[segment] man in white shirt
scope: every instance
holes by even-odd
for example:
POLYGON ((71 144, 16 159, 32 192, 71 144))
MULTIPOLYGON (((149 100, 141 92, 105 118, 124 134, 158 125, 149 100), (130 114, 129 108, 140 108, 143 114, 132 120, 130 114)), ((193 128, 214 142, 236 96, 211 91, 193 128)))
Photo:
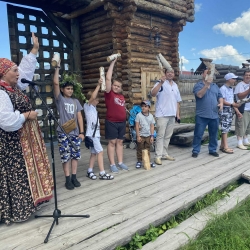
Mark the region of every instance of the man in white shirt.
POLYGON ((179 104, 182 100, 180 94, 177 84, 173 80, 175 75, 173 69, 166 69, 165 74, 154 86, 151 91, 151 95, 157 97, 155 108, 155 113, 157 129, 156 145, 155 154, 155 163, 161 166, 162 162, 161 159, 174 161, 176 159, 168 154, 168 146, 173 132, 175 121, 175 117, 180 120, 180 115, 179 104))
MULTIPOLYGON (((239 109, 240 112, 243 113, 243 117, 241 118, 240 119, 237 115, 235 121, 235 132, 237 136, 237 139, 238 143, 237 147, 241 149, 245 150, 248 148, 245 146, 250 146, 247 136, 250 132, 250 103, 246 103, 245 105, 243 104, 239 109)), ((248 98, 250 97, 250 87, 249 89, 250 81, 250 70, 246 70, 244 73, 243 80, 236 85, 234 93, 236 97, 237 100, 241 99, 248 98)))

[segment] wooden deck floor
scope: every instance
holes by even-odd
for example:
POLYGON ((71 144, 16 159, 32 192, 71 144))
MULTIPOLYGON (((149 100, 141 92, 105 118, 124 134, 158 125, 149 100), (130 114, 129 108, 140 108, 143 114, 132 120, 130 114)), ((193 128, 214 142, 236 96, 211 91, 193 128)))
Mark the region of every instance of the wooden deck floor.
MULTIPOLYGON (((62 169, 57 148, 55 146, 55 158, 58 198, 58 208, 65 214, 89 214, 91 218, 59 218, 59 225, 55 225, 47 244, 43 243, 53 220, 52 218, 30 218, 27 222, 12 224, 8 226, 0 224, 0 249, 86 249, 95 250, 104 249, 111 250, 130 241, 131 237, 136 232, 143 232, 151 223, 156 225, 165 221, 215 188, 220 188, 239 178, 242 173, 249 169, 250 151, 235 149, 235 153, 230 155, 221 153, 219 158, 208 155, 207 146, 203 146, 200 155, 195 159, 191 157, 191 148, 184 147, 170 146, 169 155, 176 157, 176 162, 164 161, 163 165, 149 171, 135 169, 136 155, 135 150, 125 149, 124 153, 125 157, 124 162, 130 167, 130 171, 120 171, 112 181, 91 180, 85 177, 88 164, 89 153, 82 144, 82 158, 79 165, 78 178, 82 186, 72 191, 66 190, 64 186, 65 180, 62 169)), ((51 215, 54 210, 54 201, 43 205, 42 209, 36 213, 40 215, 51 215)), ((236 146, 236 138, 232 136, 229 140, 231 146, 236 146)), ((105 165, 108 166, 108 162, 105 147, 105 165)))

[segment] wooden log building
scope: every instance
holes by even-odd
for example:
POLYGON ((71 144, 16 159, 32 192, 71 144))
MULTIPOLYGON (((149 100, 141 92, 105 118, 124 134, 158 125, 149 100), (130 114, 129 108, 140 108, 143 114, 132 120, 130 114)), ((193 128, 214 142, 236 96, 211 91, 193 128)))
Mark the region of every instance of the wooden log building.
MULTIPOLYGON (((26 0, 10 0, 5 2, 21 4, 43 9, 40 11, 8 5, 8 12, 12 60, 19 63, 24 49, 29 50, 31 45, 28 39, 30 35, 32 25, 36 27, 36 31, 41 46, 38 59, 39 67, 36 73, 40 75, 41 89, 45 97, 50 97, 50 104, 53 108, 53 96, 50 88, 44 86, 51 86, 51 79, 46 82, 46 76, 54 73, 50 66, 50 59, 55 52, 60 53, 63 66, 61 70, 69 70, 81 73, 84 94, 94 89, 99 78, 99 67, 103 66, 107 72, 108 67, 107 56, 118 52, 122 55, 115 65, 114 76, 122 79, 124 94, 129 105, 139 104, 142 99, 148 98, 148 93, 155 81, 160 75, 156 54, 161 53, 168 61, 175 70, 177 81, 179 72, 178 36, 187 22, 194 22, 194 0, 80 0, 42 0, 38 1, 26 0), (27 40, 25 44, 20 44, 19 36, 24 36, 27 40), (22 31, 19 24, 23 24, 26 28, 22 31), (24 17, 20 18, 16 13, 22 13, 24 17), (30 15, 36 16, 35 20, 30 19, 30 15), (48 39, 48 45, 45 44, 44 39, 48 39), (45 27, 49 32, 42 32, 45 27)), ((104 120, 106 112, 103 93, 101 93, 101 100, 98 108, 101 125, 101 134, 104 135, 104 120)), ((47 135, 46 118, 42 128, 46 139, 47 135)), ((41 120, 46 116, 46 112, 41 105, 41 120)), ((154 104, 150 110, 154 113, 154 104)))
MULTIPOLYGON (((214 82, 217 83, 217 84, 220 88, 225 82, 224 76, 228 73, 233 73, 238 76, 238 81, 240 81, 243 79, 243 75, 245 71, 250 69, 250 59, 245 61, 248 61, 242 63, 242 67, 240 69, 240 66, 229 65, 221 64, 215 64, 215 68, 216 70, 214 78, 214 82)), ((213 62, 213 60, 209 58, 200 58, 201 62, 194 74, 196 74, 197 75, 202 73, 202 69, 203 69, 208 66, 208 64, 213 62)))

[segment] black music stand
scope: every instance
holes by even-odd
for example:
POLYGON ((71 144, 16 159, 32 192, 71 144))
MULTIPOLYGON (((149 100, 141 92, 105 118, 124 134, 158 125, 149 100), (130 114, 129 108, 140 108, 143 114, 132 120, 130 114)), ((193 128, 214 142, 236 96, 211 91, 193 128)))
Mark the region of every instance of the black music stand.
MULTIPOLYGON (((47 243, 50 235, 55 224, 55 222, 57 226, 59 223, 58 219, 61 217, 81 217, 88 218, 91 216, 89 215, 62 215, 60 210, 58 209, 57 202, 57 198, 56 179, 55 170, 54 151, 54 147, 52 135, 52 120, 54 120, 59 127, 64 131, 62 127, 57 120, 54 115, 53 112, 42 98, 39 92, 35 87, 36 84, 34 83, 29 82, 35 92, 41 100, 44 105, 48 111, 49 112, 48 117, 49 121, 50 133, 50 142, 51 148, 52 166, 53 174, 54 188, 54 192, 55 208, 52 215, 35 215, 35 218, 48 217, 53 217, 54 219, 49 231, 43 243, 47 243)), ((75 146, 72 142, 69 136, 65 133, 71 144, 74 148, 76 150, 75 146)))

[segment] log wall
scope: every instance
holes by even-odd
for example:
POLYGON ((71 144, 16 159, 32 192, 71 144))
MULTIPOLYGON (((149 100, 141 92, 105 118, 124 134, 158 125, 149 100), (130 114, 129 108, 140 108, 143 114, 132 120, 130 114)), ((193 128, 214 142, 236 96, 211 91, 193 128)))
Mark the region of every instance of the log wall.
MULTIPOLYGON (((114 52, 113 39, 117 38, 115 36, 113 18, 109 17, 108 13, 105 9, 105 6, 102 6, 97 9, 84 15, 80 20, 80 32, 81 54, 81 59, 83 91, 85 95, 90 91, 94 90, 97 84, 99 77, 99 67, 103 66, 106 73, 109 65, 106 58, 114 52)), ((105 103, 104 98, 104 93, 100 93, 100 102, 98 105, 98 109, 101 127, 101 135, 104 135, 104 122, 106 111, 105 103)))
MULTIPOLYGON (((161 53, 168 61, 175 70, 177 80, 179 73, 179 62, 178 49, 179 45, 178 41, 179 33, 183 28, 186 23, 186 19, 192 17, 192 12, 188 11, 189 9, 193 10, 193 0, 173 0, 169 1, 157 0, 150 1, 136 0, 126 0, 122 1, 113 1, 107 2, 102 6, 95 10, 86 14, 80 18, 81 61, 83 76, 84 93, 94 89, 99 78, 99 67, 103 65, 106 73, 109 65, 106 58, 113 53, 121 53, 122 57, 116 63, 113 76, 115 78, 121 78, 123 82, 123 89, 126 100, 130 105, 138 104, 142 101, 141 80, 141 67, 158 68, 158 63, 156 59, 156 54, 161 53), (151 31, 154 38, 157 30, 160 34, 161 38, 161 42, 159 46, 155 46, 153 39, 150 42, 149 37, 151 31), (155 25, 158 29, 151 30, 155 25), (167 11, 169 15, 166 15, 167 11)), ((103 124, 106 113, 106 109, 104 101, 104 94, 101 92, 101 100, 98 108, 101 125, 101 135, 104 135, 104 128, 103 124)))

